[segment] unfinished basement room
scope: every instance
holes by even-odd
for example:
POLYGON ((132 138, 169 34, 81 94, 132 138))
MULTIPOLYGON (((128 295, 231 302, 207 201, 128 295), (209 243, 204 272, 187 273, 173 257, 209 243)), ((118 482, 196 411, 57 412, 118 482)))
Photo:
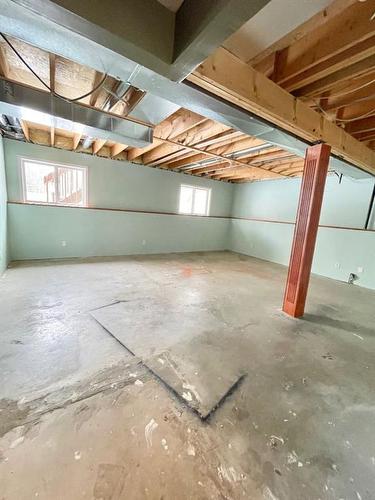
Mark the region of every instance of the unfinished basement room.
POLYGON ((375 500, 375 0, 0 0, 0 500, 375 500))

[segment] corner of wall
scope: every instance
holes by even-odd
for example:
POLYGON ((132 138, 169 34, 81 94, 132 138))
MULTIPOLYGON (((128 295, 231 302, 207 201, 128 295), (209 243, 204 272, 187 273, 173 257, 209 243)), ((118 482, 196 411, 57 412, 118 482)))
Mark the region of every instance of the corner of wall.
POLYGON ((9 250, 8 235, 7 212, 7 189, 5 168, 4 149, 3 137, 0 137, 0 276, 4 273, 9 263, 9 250))

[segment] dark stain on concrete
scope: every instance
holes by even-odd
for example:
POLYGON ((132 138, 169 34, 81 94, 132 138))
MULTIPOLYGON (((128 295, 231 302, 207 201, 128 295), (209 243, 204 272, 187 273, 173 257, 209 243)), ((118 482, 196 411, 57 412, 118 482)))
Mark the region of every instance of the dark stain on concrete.
POLYGON ((93 498, 100 500, 115 500, 119 499, 124 486, 125 472, 125 468, 119 465, 111 464, 99 464, 98 468, 96 482, 93 491, 93 498))
POLYGON ((19 426, 23 424, 27 418, 30 412, 30 407, 26 406, 21 409, 17 401, 14 401, 6 398, 0 399, 0 437, 4 436, 7 433, 12 429, 19 426))

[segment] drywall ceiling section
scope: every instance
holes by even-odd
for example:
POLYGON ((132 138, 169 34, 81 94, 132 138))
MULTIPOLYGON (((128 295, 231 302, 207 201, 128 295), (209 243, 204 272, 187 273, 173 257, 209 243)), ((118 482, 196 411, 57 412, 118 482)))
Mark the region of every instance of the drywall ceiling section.
POLYGON ((169 10, 175 13, 176 12, 178 11, 184 0, 158 0, 158 2, 164 6, 169 10))
POLYGON ((333 0, 272 0, 246 23, 223 44, 225 48, 245 62, 247 62, 255 56, 309 19, 330 4, 333 0))
MULTIPOLYGON (((241 0, 188 0, 183 2, 176 13, 172 12, 155 0, 145 0, 136 2, 129 0, 108 0, 104 2, 85 0, 78 2, 74 0, 0 0, 0 12, 9 12, 10 24, 17 23, 18 38, 26 40, 23 34, 24 30, 35 35, 38 22, 31 14, 35 13, 56 25, 67 28, 79 36, 87 37, 95 44, 102 45, 174 81, 181 81, 189 74, 214 50, 271 0, 252 0, 248 2, 241 0)), ((66 44, 63 38, 50 53, 60 54, 59 44, 66 44)), ((46 32, 36 36, 36 45, 40 44, 46 32)), ((11 34, 8 29, 0 28, 6 33, 11 34)), ((103 67, 102 72, 108 72, 109 68, 103 67)), ((74 58, 72 53, 68 59, 74 58)))

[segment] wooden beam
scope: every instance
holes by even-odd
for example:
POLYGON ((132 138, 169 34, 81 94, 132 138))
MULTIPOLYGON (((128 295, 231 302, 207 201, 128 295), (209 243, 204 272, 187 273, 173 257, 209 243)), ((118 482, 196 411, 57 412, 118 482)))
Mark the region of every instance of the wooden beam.
POLYGON ((357 2, 352 5, 327 22, 285 49, 284 50, 283 63, 278 72, 277 83, 282 84, 289 79, 307 71, 323 62, 333 58, 339 54, 347 51, 367 40, 375 35, 375 24, 372 19, 374 11, 374 1, 368 1, 366 2, 357 2))
POLYGON ((309 96, 319 95, 333 88, 339 84, 348 80, 373 73, 375 65, 375 53, 374 55, 341 69, 307 85, 299 88, 294 93, 295 97, 304 96, 304 97, 309 96))
MULTIPOLYGON (((170 159, 175 158, 184 153, 184 149, 185 145, 195 145, 197 148, 201 142, 220 134, 225 131, 231 130, 229 126, 223 125, 212 120, 206 120, 205 121, 183 133, 178 135, 173 142, 166 142, 167 140, 163 139, 164 143, 156 148, 142 155, 142 163, 149 165, 157 165, 164 162, 168 158, 170 159)), ((156 132, 154 134, 155 138, 162 139, 156 132)))
MULTIPOLYGON (((255 147, 264 144, 263 140, 251 137, 245 136, 246 137, 238 141, 232 143, 217 147, 208 148, 207 151, 219 155, 220 157, 224 156, 228 156, 234 153, 251 147, 255 147)), ((185 158, 180 159, 172 161, 166 161, 171 168, 180 168, 190 164, 190 163, 202 161, 205 157, 204 155, 205 151, 200 151, 199 155, 191 155, 185 158)))
POLYGON ((369 132, 364 132, 356 134, 355 133, 355 138, 360 141, 368 141, 374 139, 375 139, 375 131, 367 131, 369 132))
POLYGON ((224 170, 230 166, 230 162, 228 161, 220 162, 218 159, 218 163, 207 165, 209 166, 197 168, 193 170, 190 170, 190 173, 192 173, 195 175, 208 174, 211 172, 215 172, 219 171, 224 170))
POLYGON ((55 144, 55 128, 56 127, 52 126, 50 128, 50 145, 53 147, 55 144))
POLYGON ((174 113, 154 128, 154 139, 153 144, 152 144, 144 148, 131 148, 128 152, 128 160, 133 161, 148 152, 152 150, 161 144, 163 144, 155 138, 156 137, 173 139, 184 133, 186 133, 194 127, 206 121, 206 118, 193 112, 187 110, 183 108, 181 108, 174 113))
POLYGON ((96 139, 93 144, 92 147, 92 152, 95 156, 105 144, 106 142, 106 140, 102 139, 96 139))
MULTIPOLYGON (((55 90, 55 86, 56 66, 56 58, 55 54, 49 53, 49 84, 52 94, 55 90)), ((50 128, 50 143, 51 147, 54 147, 55 143, 55 127, 52 125, 50 128)))
POLYGON ((188 80, 200 87, 239 106, 252 112, 306 140, 313 142, 319 140, 332 145, 332 152, 373 174, 375 170, 375 156, 374 152, 348 134, 339 127, 328 120, 273 82, 244 63, 224 49, 219 49, 189 76, 188 80))
POLYGON ((55 85, 56 65, 56 58, 55 54, 49 53, 49 85, 53 92, 54 90, 55 92, 55 85))
MULTIPOLYGON (((268 170, 273 166, 286 162, 296 161, 300 161, 298 156, 283 150, 279 150, 279 152, 268 153, 260 152, 251 156, 238 158, 241 164, 245 165, 258 166, 268 170)), ((188 165, 192 163, 198 163, 204 161, 206 157, 203 150, 201 154, 196 154, 184 160, 173 162, 168 162, 164 165, 171 169, 179 169, 183 168, 184 171, 189 172, 196 172, 197 169, 201 169, 202 167, 198 165, 188 165)), ((218 154, 218 158, 226 158, 229 163, 232 161, 230 157, 225 156, 218 150, 213 150, 211 153, 218 154)), ((210 165, 207 167, 211 167, 214 165, 210 165)))
POLYGON ((27 142, 30 142, 30 135, 29 128, 27 124, 24 120, 21 119, 20 121, 21 127, 27 142))
POLYGON ((72 147, 73 145, 73 150, 76 150, 79 144, 82 137, 82 133, 76 132, 78 133, 74 133, 73 138, 73 142, 72 147))
MULTIPOLYGON (((207 139, 193 145, 198 147, 204 151, 210 151, 214 152, 217 148, 232 144, 242 140, 249 137, 240 132, 230 130, 219 134, 207 139)), ((193 153, 189 151, 185 150, 178 158, 179 160, 187 158, 193 155, 193 153)))
POLYGON ((127 145, 122 145, 124 144, 115 143, 111 148, 111 156, 112 158, 116 156, 126 149, 127 147, 127 145))
POLYGON ((256 65, 261 65, 266 58, 273 55, 274 52, 282 50, 298 41, 318 28, 328 23, 347 8, 357 2, 357 0, 335 0, 323 10, 319 12, 304 23, 293 30, 258 54, 247 62, 257 70, 261 71, 260 67, 256 65))
MULTIPOLYGON (((275 173, 279 173, 284 175, 288 175, 286 172, 290 170, 296 170, 303 169, 304 162, 303 159, 298 160, 296 159, 290 159, 281 164, 278 162, 273 162, 272 165, 264 164, 264 167, 267 167, 267 170, 275 173), (275 166, 276 163, 276 168, 275 166)), ((235 169, 239 167, 234 167, 229 164, 221 167, 215 166, 212 169, 212 171, 215 170, 215 174, 220 174, 221 171, 224 175, 229 172, 234 168, 235 169)), ((196 173, 196 171, 193 172, 196 173)))
MULTIPOLYGON (((254 175, 260 176, 258 175, 261 170, 263 175, 270 177, 278 178, 282 177, 282 175, 270 172, 262 166, 253 167, 248 165, 247 164, 235 159, 229 159, 221 155, 212 153, 208 151, 203 153, 205 159, 209 158, 213 158, 222 161, 224 160, 229 161, 234 165, 241 167, 246 167, 254 173, 254 175)), ((199 154, 202 154, 202 151, 196 147, 187 145, 184 146, 184 147, 199 154)), ((166 139, 164 141, 168 143, 174 144, 174 142, 166 139)))
POLYGON ((320 105, 326 112, 334 111, 340 108, 349 106, 357 102, 371 102, 373 98, 375 101, 375 80, 374 76, 366 77, 362 82, 363 88, 358 88, 362 84, 357 85, 356 82, 359 80, 354 80, 351 85, 345 87, 338 92, 328 93, 327 94, 325 99, 321 99, 320 105), (335 94, 340 94, 336 96, 335 94))
POLYGON ((182 107, 158 125, 155 128, 154 132, 156 136, 165 139, 174 139, 182 134, 187 132, 193 128, 207 120, 206 118, 198 114, 188 110, 182 107))
POLYGON ((353 102, 353 104, 338 108, 336 111, 330 111, 330 113, 335 113, 337 122, 344 125, 346 130, 351 133, 347 130, 347 126, 363 119, 368 118, 375 115, 375 95, 368 97, 372 98, 361 101, 357 102, 353 102))
POLYGON ((137 160, 140 164, 141 162, 139 158, 143 155, 141 154, 143 154, 153 149, 160 144, 162 144, 162 140, 155 139, 155 137, 153 137, 153 143, 143 148, 139 148, 135 147, 129 149, 127 153, 128 157, 128 161, 134 162, 137 160))
POLYGON ((283 169, 279 170, 279 173, 281 173, 287 176, 300 172, 303 172, 304 168, 304 166, 305 165, 301 164, 296 166, 286 168, 285 165, 283 169))
POLYGON ((287 170, 291 168, 303 168, 304 163, 303 159, 297 159, 293 160, 288 160, 284 162, 273 162, 267 165, 267 167, 271 169, 273 171, 279 173, 283 173, 284 170, 287 170))
POLYGON ((241 156, 240 160, 250 164, 261 163, 265 161, 269 161, 282 159, 286 157, 295 157, 295 154, 285 150, 280 149, 275 147, 276 148, 271 148, 264 151, 259 151, 252 154, 250 153, 244 156, 241 156))
POLYGON ((370 116, 362 119, 356 120, 347 124, 345 128, 346 131, 351 134, 358 134, 366 132, 370 132, 375 131, 375 108, 374 110, 374 116, 370 116))
MULTIPOLYGON (((238 131, 231 132, 231 130, 223 133, 193 145, 204 151, 211 151, 215 152, 216 148, 236 143, 236 142, 248 137, 238 131)), ((172 166, 176 162, 189 163, 185 161, 195 155, 195 153, 184 148, 180 151, 172 156, 171 155, 164 159, 164 163, 167 163, 172 166)))
POLYGON ((375 35, 350 48, 308 68, 304 71, 295 76, 283 81, 280 85, 290 92, 294 91, 299 88, 304 87, 331 74, 343 69, 369 57, 374 54, 375 40, 375 35))
POLYGON ((289 269, 285 291, 283 307, 283 311, 287 314, 294 317, 301 317, 304 313, 305 306, 313 258, 323 196, 328 167, 330 152, 330 147, 323 144, 307 147, 303 178, 301 188, 294 235, 290 259, 289 269))
POLYGON ((255 167, 246 166, 245 164, 241 166, 231 167, 220 173, 210 174, 207 176, 213 179, 224 179, 228 180, 232 177, 236 175, 246 176, 250 179, 273 179, 280 174, 273 173, 272 171, 262 171, 261 173, 257 171, 255 167))
POLYGON ((0 76, 5 77, 7 77, 9 73, 9 68, 8 61, 4 54, 3 48, 0 45, 0 76))

